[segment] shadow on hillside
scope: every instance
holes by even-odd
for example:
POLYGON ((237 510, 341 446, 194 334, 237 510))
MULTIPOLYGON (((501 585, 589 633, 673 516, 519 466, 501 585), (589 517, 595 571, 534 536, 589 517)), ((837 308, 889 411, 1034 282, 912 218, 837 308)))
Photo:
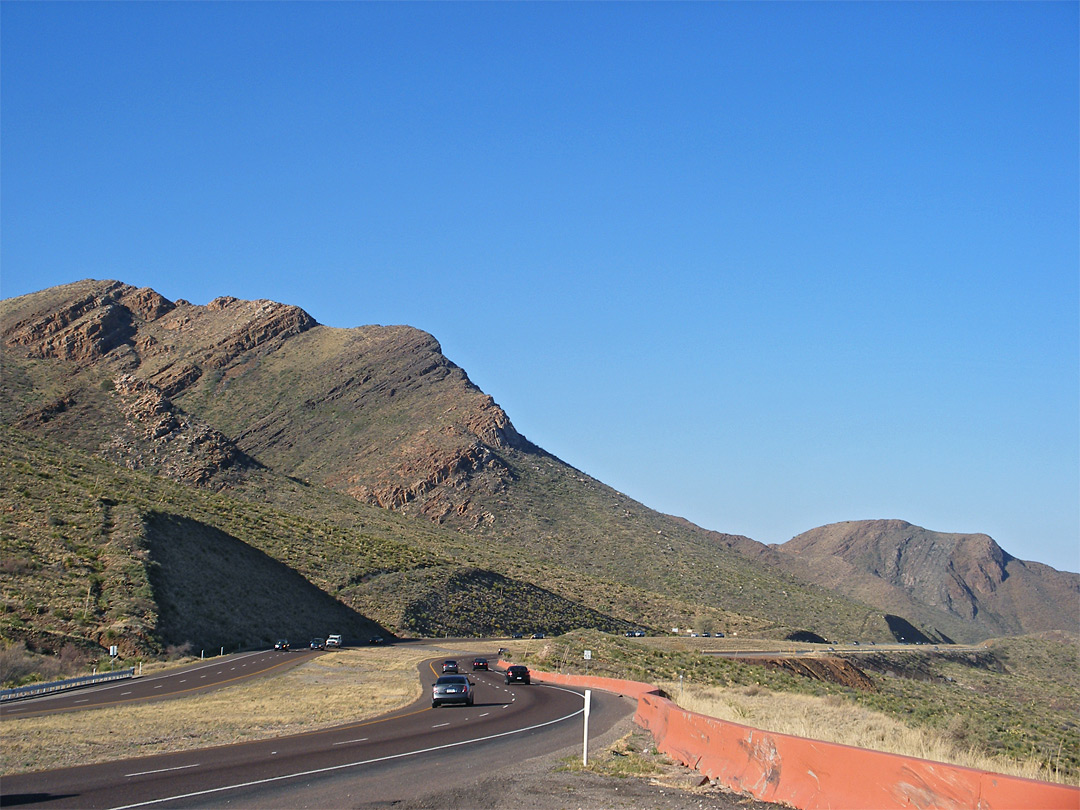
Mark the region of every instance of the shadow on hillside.
POLYGON ((310 639, 334 633, 344 635, 346 643, 359 643, 373 636, 388 636, 388 632, 376 623, 332 597, 290 567, 238 539, 211 526, 180 516, 155 512, 146 519, 150 558, 150 581, 159 610, 158 633, 164 645, 192 644, 194 651, 222 647, 233 649, 269 645, 279 638, 288 638, 294 646, 306 646, 310 639))

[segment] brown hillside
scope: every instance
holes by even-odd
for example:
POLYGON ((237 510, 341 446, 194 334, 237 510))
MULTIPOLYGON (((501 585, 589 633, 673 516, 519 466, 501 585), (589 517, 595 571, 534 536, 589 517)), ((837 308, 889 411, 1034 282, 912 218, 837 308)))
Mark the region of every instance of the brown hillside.
POLYGON ((848 594, 881 605, 883 609, 906 608, 909 616, 914 612, 923 622, 938 623, 970 637, 971 630, 980 631, 984 636, 1021 634, 1049 630, 1076 631, 1080 606, 1080 575, 1058 571, 1046 565, 1019 560, 1006 553, 986 534, 955 534, 935 532, 898 520, 846 521, 816 528, 775 547, 782 557, 820 583, 848 594))

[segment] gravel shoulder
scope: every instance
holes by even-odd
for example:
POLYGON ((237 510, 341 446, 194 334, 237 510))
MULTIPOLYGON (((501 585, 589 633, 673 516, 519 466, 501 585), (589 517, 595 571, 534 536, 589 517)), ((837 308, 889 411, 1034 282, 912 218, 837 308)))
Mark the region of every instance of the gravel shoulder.
POLYGON ((498 771, 466 788, 433 793, 417 801, 357 805, 357 809, 392 807, 407 810, 432 810, 449 807, 490 808, 528 808, 534 810, 685 810, 776 810, 780 805, 763 802, 726 790, 707 781, 697 772, 674 763, 655 751, 651 734, 636 726, 628 716, 592 742, 589 769, 581 768, 581 747, 570 747, 549 755, 524 761, 509 769, 498 771))

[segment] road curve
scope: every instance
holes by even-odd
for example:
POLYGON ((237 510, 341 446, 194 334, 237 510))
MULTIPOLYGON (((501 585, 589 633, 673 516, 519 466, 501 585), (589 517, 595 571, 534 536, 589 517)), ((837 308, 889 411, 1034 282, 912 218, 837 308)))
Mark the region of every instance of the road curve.
MULTIPOLYGON (((577 690, 543 685, 503 685, 501 673, 470 673, 477 686, 475 706, 431 708, 428 688, 417 703, 383 717, 326 730, 269 740, 64 769, 3 777, 0 807, 31 806, 36 808, 235 807, 267 808, 384 806, 388 802, 414 800, 427 794, 473 783, 489 772, 527 758, 581 744, 583 697, 577 690)), ((600 735, 633 710, 633 703, 617 696, 594 692, 589 736, 600 735)), ((421 676, 427 688, 436 678, 430 661, 421 666, 421 676)))
POLYGON ((0 704, 0 719, 28 717, 136 702, 144 702, 183 696, 233 684, 246 678, 278 673, 324 653, 304 650, 293 652, 265 650, 218 657, 154 674, 0 704))

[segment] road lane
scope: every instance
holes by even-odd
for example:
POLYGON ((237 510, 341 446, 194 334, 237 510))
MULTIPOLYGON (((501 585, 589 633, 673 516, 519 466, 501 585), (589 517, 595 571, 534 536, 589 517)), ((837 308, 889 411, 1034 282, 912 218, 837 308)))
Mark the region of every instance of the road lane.
MULTIPOLYGON (((4 777, 0 805, 13 806, 32 803, 38 807, 219 806, 298 806, 299 794, 321 796, 323 801, 315 806, 333 806, 359 789, 365 797, 380 795, 391 801, 444 788, 455 780, 477 778, 476 766, 516 761, 580 742, 582 694, 561 687, 502 685, 500 673, 470 673, 477 685, 475 706, 432 709, 427 691, 417 703, 384 717, 325 730, 269 740, 53 771, 4 777)), ((633 705, 612 695, 595 702, 590 730, 596 736, 633 710, 633 705)), ((426 686, 435 678, 422 669, 426 686)))
POLYGON ((0 704, 0 720, 17 717, 28 717, 109 706, 125 703, 166 699, 214 689, 233 684, 243 679, 279 673, 324 653, 306 650, 291 652, 264 650, 215 658, 145 676, 0 704))

